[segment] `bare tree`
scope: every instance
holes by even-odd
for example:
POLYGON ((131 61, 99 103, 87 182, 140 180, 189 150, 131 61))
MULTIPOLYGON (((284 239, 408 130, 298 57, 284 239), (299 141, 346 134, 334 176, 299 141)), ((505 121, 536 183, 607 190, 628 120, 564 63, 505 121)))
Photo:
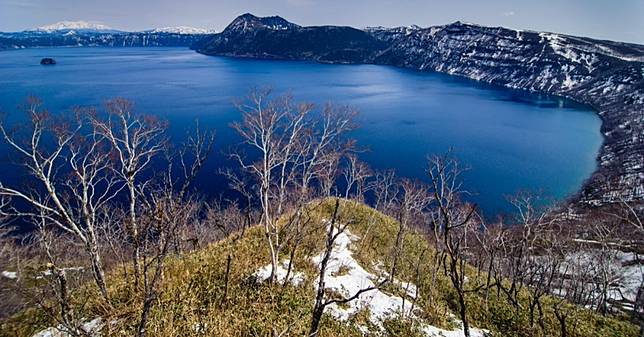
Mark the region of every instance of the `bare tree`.
POLYGON ((430 203, 431 199, 426 186, 418 182, 407 179, 403 179, 400 183, 401 194, 399 198, 400 200, 397 206, 396 217, 399 223, 398 229, 395 242, 392 253, 392 260, 390 273, 390 281, 393 281, 397 273, 399 258, 402 254, 404 237, 410 227, 412 221, 420 219, 422 213, 430 203))
POLYGON ((269 281, 274 283, 278 260, 279 252, 283 244, 277 222, 286 191, 281 189, 285 187, 288 178, 285 171, 294 159, 297 143, 304 132, 305 116, 311 108, 307 107, 294 112, 289 99, 284 97, 280 102, 267 102, 269 91, 255 92, 250 94, 248 104, 241 104, 237 107, 242 113, 242 122, 231 125, 242 137, 244 142, 254 150, 259 152, 259 160, 247 159, 237 153, 233 154, 243 168, 257 178, 259 186, 259 196, 262 212, 262 222, 271 260, 272 269, 269 281), (275 191, 276 183, 279 188, 275 191))
POLYGON ((293 104, 291 98, 286 96, 270 101, 270 90, 252 92, 246 103, 237 105, 242 114, 242 122, 231 124, 242 138, 245 145, 253 151, 254 157, 247 158, 238 153, 232 155, 246 171, 257 180, 260 207, 262 211, 261 222, 263 226, 272 267, 269 282, 273 283, 280 253, 285 246, 300 235, 302 228, 301 216, 303 207, 313 194, 310 188, 314 181, 323 179, 326 175, 324 170, 337 161, 336 155, 351 143, 341 141, 342 136, 353 127, 352 120, 355 115, 355 111, 348 109, 335 109, 328 105, 320 115, 316 115, 311 104, 293 104), (289 210, 292 214, 281 224, 280 220, 289 210))
POLYGON ((337 180, 340 174, 340 166, 341 154, 334 151, 331 151, 327 157, 326 155, 326 159, 320 166, 320 172, 318 177, 320 188, 320 195, 323 197, 329 197, 336 192, 334 189, 337 180))
MULTIPOLYGON (((195 128, 189 131, 187 136, 187 140, 181 147, 177 156, 180 164, 182 174, 179 178, 180 187, 178 189, 178 196, 180 199, 186 196, 186 194, 212 152, 215 138, 215 132, 201 129, 198 121, 195 122, 195 128)), ((170 167, 168 178, 172 182, 172 164, 170 167)))
POLYGON ((61 117, 53 116, 41 107, 41 103, 38 99, 30 98, 26 110, 30 123, 26 128, 22 128, 24 138, 12 130, 8 129, 4 123, 0 124, 0 130, 6 142, 23 160, 23 165, 38 186, 32 189, 28 185, 16 186, 9 186, 5 183, 0 184, 0 196, 25 201, 31 208, 27 210, 19 210, 16 206, 7 212, 11 215, 30 218, 34 221, 45 219, 47 223, 73 235, 84 245, 84 249, 90 260, 95 281, 103 297, 108 300, 108 296, 97 234, 97 228, 102 220, 100 216, 100 210, 116 197, 120 190, 119 179, 110 175, 111 162, 109 153, 106 149, 106 140, 99 130, 85 120, 83 116, 94 116, 92 111, 77 111, 76 119, 68 122, 61 117), (81 133, 89 128, 88 134, 81 133))
POLYGON ((143 293, 143 308, 138 328, 138 337, 146 336, 146 328, 150 311, 154 303, 160 295, 161 291, 160 287, 166 258, 172 245, 178 245, 180 233, 197 221, 203 204, 186 194, 189 188, 211 153, 214 140, 214 134, 210 132, 202 132, 197 124, 196 130, 192 132, 187 141, 179 151, 176 159, 168 155, 168 168, 157 188, 153 186, 154 181, 146 180, 142 183, 135 181, 136 197, 140 199, 141 205, 140 233, 138 249, 142 259, 141 270, 143 293), (176 160, 180 163, 181 175, 177 176, 173 175, 173 167, 176 160))
POLYGON ((344 178, 346 186, 344 196, 348 199, 351 191, 355 188, 355 197, 359 199, 363 198, 365 187, 365 180, 372 175, 369 168, 364 162, 360 161, 355 154, 349 154, 347 157, 347 164, 342 171, 342 175, 344 178))
MULTIPOLYGON (((393 215, 394 211, 394 206, 397 201, 398 195, 400 191, 395 174, 393 170, 389 170, 381 172, 376 172, 372 179, 368 181, 365 187, 365 194, 369 194, 373 195, 373 207, 384 214, 393 215)), ((360 250, 369 245, 364 244, 364 240, 371 236, 369 234, 377 223, 376 218, 376 213, 372 212, 368 220, 368 225, 364 235, 362 236, 360 250)))
POLYGON ((462 203, 462 197, 465 192, 461 188, 460 175, 462 171, 456 160, 445 156, 437 156, 430 159, 430 165, 428 170, 433 197, 432 203, 433 209, 429 218, 430 224, 436 234, 436 243, 440 242, 447 259, 446 266, 449 277, 458 297, 460 319, 462 320, 464 333, 467 337, 471 336, 467 312, 467 307, 465 299, 466 290, 465 283, 465 258, 467 246, 467 233, 477 226, 474 220, 475 212, 475 206, 462 203))
POLYGON ((166 257, 173 242, 173 238, 177 235, 181 227, 188 226, 190 222, 195 221, 200 209, 200 203, 193 200, 183 200, 171 190, 162 189, 157 191, 148 191, 149 199, 143 201, 143 211, 140 218, 141 232, 140 243, 142 284, 143 288, 143 307, 140 320, 138 325, 137 336, 142 337, 146 336, 147 332, 146 328, 151 308, 160 295, 160 289, 166 257))
POLYGON ((375 200, 374 208, 386 214, 391 214, 395 200, 396 200, 399 190, 396 184, 396 176, 394 170, 385 170, 387 171, 377 172, 374 179, 369 185, 368 189, 374 192, 375 200))
POLYGON ((165 132, 167 127, 167 123, 154 116, 136 114, 133 110, 133 103, 124 99, 117 98, 107 102, 106 107, 110 117, 106 119, 94 118, 93 123, 97 133, 106 139, 110 143, 114 159, 114 170, 124 182, 127 191, 128 205, 128 215, 127 232, 133 244, 133 253, 132 260, 134 268, 135 288, 140 285, 140 232, 137 217, 138 198, 137 191, 145 182, 138 181, 152 164, 155 157, 163 152, 167 148, 165 132))
POLYGON ((613 300, 612 292, 615 291, 614 286, 622 281, 623 275, 621 268, 620 252, 619 248, 622 247, 622 242, 616 232, 618 226, 610 221, 606 221, 600 218, 590 219, 588 223, 593 240, 592 246, 585 251, 592 260, 592 265, 588 268, 595 271, 597 287, 597 297, 595 302, 596 310, 604 315, 611 311, 610 301, 613 300))
POLYGON ((385 285, 389 281, 385 279, 375 286, 368 287, 361 289, 347 298, 339 299, 327 299, 326 295, 325 280, 327 268, 332 256, 333 249, 337 238, 346 231, 350 223, 342 224, 337 224, 338 212, 340 208, 340 201, 338 197, 335 200, 333 212, 326 231, 326 237, 325 248, 319 266, 319 272, 315 302, 313 309, 310 327, 307 336, 312 337, 318 336, 321 320, 326 307, 333 304, 343 304, 354 300, 366 292, 377 289, 385 285))

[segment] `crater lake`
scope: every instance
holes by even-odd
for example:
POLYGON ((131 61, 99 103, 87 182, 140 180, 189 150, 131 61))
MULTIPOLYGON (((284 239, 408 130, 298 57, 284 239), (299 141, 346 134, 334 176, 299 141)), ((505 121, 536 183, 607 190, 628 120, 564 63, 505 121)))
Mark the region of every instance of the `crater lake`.
MULTIPOLYGON (((119 96, 134 101, 137 112, 159 115, 169 121, 172 138, 176 141, 183 139, 197 118, 201 126, 217 130, 215 152, 200 174, 196 187, 209 198, 225 194, 226 182, 216 171, 227 164, 227 152, 240 141, 228 124, 241 118, 233 103, 242 98, 254 87, 272 87, 276 94, 290 93, 298 101, 311 101, 321 108, 326 103, 351 106, 359 110, 358 129, 351 134, 367 151, 359 155, 375 170, 395 169, 398 175, 426 180, 427 155, 446 153, 451 147, 454 154, 468 169, 463 176, 464 187, 488 217, 510 209, 506 197, 522 189, 537 192, 555 201, 563 199, 576 192, 596 168, 596 157, 602 142, 600 130, 601 120, 590 108, 562 98, 501 88, 443 74, 416 71, 376 65, 334 65, 303 62, 255 60, 205 56, 184 48, 46 48, 0 51, 0 110, 9 115, 16 114, 28 95, 39 96, 50 111, 70 113, 75 106, 100 106, 108 99, 119 96), (39 64, 43 57, 55 58, 57 65, 45 67, 39 64)), ((22 179, 3 145, 0 179, 22 179)))

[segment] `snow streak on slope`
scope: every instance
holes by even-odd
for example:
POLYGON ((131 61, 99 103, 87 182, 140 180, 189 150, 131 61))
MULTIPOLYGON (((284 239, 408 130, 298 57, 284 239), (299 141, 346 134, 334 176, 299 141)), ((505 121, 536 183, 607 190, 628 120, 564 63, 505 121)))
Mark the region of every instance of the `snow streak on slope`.
MULTIPOLYGON (((347 298, 352 296, 362 289, 374 287, 382 281, 382 277, 371 273, 362 267, 354 257, 350 247, 353 242, 360 239, 346 230, 337 237, 325 275, 325 284, 326 288, 347 298)), ((411 302, 398 296, 386 294, 378 288, 363 294, 357 299, 342 307, 333 304, 327 307, 329 314, 340 320, 347 320, 352 316, 365 309, 369 310, 371 323, 381 328, 384 320, 397 317, 402 314, 407 317, 419 318, 419 309, 413 308, 411 302)), ((459 329, 450 331, 426 324, 421 324, 421 330, 428 336, 464 336, 463 331, 459 329)), ((415 285, 396 280, 396 284, 401 285, 410 299, 417 296, 415 285)), ((473 328, 471 332, 472 336, 485 336, 486 331, 473 328)), ((322 259, 323 254, 313 257, 313 262, 319 265, 322 259)))
MULTIPOLYGON (((368 271, 353 257, 353 253, 350 248, 353 242, 360 239, 346 230, 337 236, 325 274, 325 289, 345 298, 351 297, 363 289, 372 288, 376 289, 365 292, 356 299, 340 306, 335 304, 326 307, 327 313, 339 320, 346 321, 363 310, 368 310, 370 323, 381 329, 385 320, 399 317, 402 313, 406 317, 420 320, 421 315, 420 309, 412 307, 412 299, 417 296, 416 286, 412 283, 395 280, 395 284, 401 287, 405 292, 405 299, 395 295, 391 295, 377 289, 377 285, 382 281, 385 274, 377 275, 368 271)), ((464 332, 460 329, 454 330, 446 330, 427 324, 421 323, 420 327, 427 337, 436 337, 440 336, 451 337, 463 336, 464 332)), ((270 274, 270 264, 261 268, 254 274, 259 281, 266 280, 270 274)), ((284 261, 278 268, 276 274, 279 281, 284 282, 288 261, 284 261)), ((470 333, 475 337, 482 337, 488 334, 486 330, 472 328, 470 333)), ((294 278, 287 280, 297 286, 301 284, 302 278, 302 273, 294 273, 294 278)), ((324 252, 312 258, 315 265, 320 265, 324 252)), ((358 326, 366 334, 369 329, 365 326, 358 326)), ((456 321, 457 325, 461 325, 460 321, 456 321)))
MULTIPOLYGON (((285 259, 280 265, 279 263, 275 272, 275 277, 276 281, 281 283, 288 282, 296 286, 300 285, 304 280, 304 275, 299 272, 295 272, 292 270, 287 279, 288 269, 290 261, 285 259)), ((272 268, 270 264, 263 267, 256 271, 254 275, 258 282, 264 282, 270 278, 271 270, 272 268)), ((291 266, 292 269, 295 268, 291 266)))

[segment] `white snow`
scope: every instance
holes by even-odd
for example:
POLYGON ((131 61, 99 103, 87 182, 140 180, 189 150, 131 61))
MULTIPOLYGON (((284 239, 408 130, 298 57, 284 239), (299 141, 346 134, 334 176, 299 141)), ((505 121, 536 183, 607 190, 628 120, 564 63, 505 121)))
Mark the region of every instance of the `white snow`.
MULTIPOLYGON (((644 282, 644 266, 638 263, 631 263, 640 259, 638 257, 635 253, 630 253, 618 252, 618 258, 622 264, 621 269, 622 273, 622 277, 618 285, 620 294, 626 299, 635 302, 639 288, 644 282)), ((615 296, 618 300, 621 298, 615 296)))
MULTIPOLYGON (((618 301, 635 302, 639 288, 644 282, 644 266, 636 262, 642 258, 635 253, 623 252, 617 249, 609 249, 605 251, 591 248, 581 252, 566 255, 565 260, 559 270, 564 273, 567 269, 575 273, 583 271, 588 272, 592 275, 598 275, 605 272, 610 279, 611 286, 608 290, 608 297, 613 300, 618 301), (601 260, 603 255, 604 268, 603 270, 601 260)), ((601 295, 593 284, 589 284, 590 290, 595 298, 599 298, 601 295)), ((598 241, 577 239, 576 241, 582 243, 596 244, 598 241)), ((565 291, 559 289, 558 295, 565 296, 565 291)))
MULTIPOLYGON (((65 328, 61 324, 57 327, 51 327, 41 331, 32 336, 34 337, 71 337, 72 335, 67 332, 65 328)), ((90 321, 83 323, 80 328, 81 329, 90 336, 96 337, 100 335, 99 333, 103 325, 102 319, 99 317, 90 321)))
POLYGON ((632 62, 644 62, 644 56, 626 56, 606 46, 597 43, 596 47, 600 49, 603 53, 603 54, 617 58, 627 61, 632 62))
POLYGON ((60 30, 98 30, 96 31, 105 30, 113 30, 113 28, 99 23, 95 23, 86 21, 62 21, 56 23, 39 27, 35 30, 50 32, 60 30))
MULTIPOLYGON (((285 260, 280 264, 278 264, 276 272, 276 281, 284 283, 288 270, 289 260, 285 260)), ((254 274, 258 282, 263 282, 270 278, 272 268, 270 264, 258 269, 254 274)), ((294 265, 292 268, 289 278, 288 282, 298 287, 304 280, 304 276, 302 273, 294 271, 294 265)))
MULTIPOLYGON (((346 298, 352 297, 363 288, 375 287, 386 276, 386 272, 381 275, 376 275, 364 269, 354 257, 350 248, 352 244, 358 237, 346 230, 337 236, 325 274, 325 287, 346 298)), ((417 294, 416 286, 412 283, 395 280, 394 283, 402 287, 409 298, 404 300, 398 296, 386 294, 379 289, 375 289, 364 293, 358 298, 345 304, 341 307, 334 304, 327 306, 328 313, 337 319, 345 321, 363 309, 368 309, 370 314, 370 320, 376 327, 381 327, 384 320, 403 314, 408 317, 417 318, 418 308, 412 308, 412 300, 417 294)), ((426 324, 421 324, 422 330, 429 336, 442 336, 455 337, 464 335, 462 329, 450 331, 426 324)), ((472 336, 483 336, 487 333, 483 330, 471 328, 472 336)), ((319 265, 323 257, 323 252, 313 258, 313 262, 319 265)), ((360 327, 363 331, 367 327, 360 327)))
POLYGON ((592 73, 594 69, 594 65, 597 61, 597 57, 591 53, 586 53, 579 50, 573 50, 563 37, 557 34, 551 33, 543 32, 539 34, 541 38, 547 40, 549 45, 555 53, 573 62, 581 64, 585 66, 589 73, 592 73))
POLYGON ((150 32, 155 33, 162 33, 183 34, 194 34, 192 35, 201 34, 213 34, 217 31, 208 29, 185 26, 177 26, 175 27, 169 27, 157 28, 150 31, 150 32))
POLYGON ((576 81, 572 79, 568 73, 567 74, 566 72, 564 81, 562 83, 562 87, 565 89, 570 89, 574 87, 577 83, 576 81))
POLYGON ((11 279, 17 279, 17 272, 6 271, 2 271, 1 275, 6 278, 11 279))
MULTIPOLYGON (((394 283, 403 289, 407 298, 387 294, 376 287, 388 275, 380 270, 380 266, 377 262, 374 267, 379 275, 367 271, 353 256, 351 245, 358 237, 346 230, 337 236, 325 273, 325 288, 345 298, 350 298, 363 289, 372 287, 376 289, 364 292, 357 298, 340 306, 333 304, 326 306, 326 312, 337 319, 343 321, 349 320, 352 316, 365 309, 369 310, 371 324, 382 329, 384 320, 398 317, 401 314, 414 319, 419 319, 420 308, 412 308, 412 301, 417 295, 417 287, 412 283, 394 279, 394 283)), ((455 330, 446 330, 421 322, 421 330, 429 337, 458 337, 465 336, 462 327, 455 330)), ((262 283, 270 277, 271 266, 267 265, 257 270, 253 275, 262 283)), ((278 281, 284 282, 289 261, 285 260, 277 266, 276 275, 278 281)), ((292 270, 291 277, 288 281, 297 286, 302 285, 304 278, 303 274, 292 270)), ((488 335, 488 330, 469 328, 473 337, 482 337, 488 335)), ((324 252, 312 258, 313 263, 320 265, 324 252)), ((357 326, 363 333, 368 334, 370 330, 365 326, 357 326)), ((457 325, 462 326, 461 322, 455 319, 457 325)))
MULTIPOLYGON (((382 281, 383 277, 379 277, 367 271, 355 260, 349 246, 358 238, 346 230, 337 237, 325 274, 325 284, 326 288, 346 298, 352 297, 362 289, 373 287, 382 281)), ((410 304, 406 310, 403 306, 403 299, 397 296, 390 296, 377 289, 375 289, 364 293, 357 299, 348 303, 342 307, 334 304, 327 306, 328 312, 337 319, 346 320, 363 309, 369 309, 371 322, 377 325, 381 325, 383 320, 399 313, 409 314, 410 304)), ((313 258, 313 262, 319 265, 323 257, 323 253, 313 258)))

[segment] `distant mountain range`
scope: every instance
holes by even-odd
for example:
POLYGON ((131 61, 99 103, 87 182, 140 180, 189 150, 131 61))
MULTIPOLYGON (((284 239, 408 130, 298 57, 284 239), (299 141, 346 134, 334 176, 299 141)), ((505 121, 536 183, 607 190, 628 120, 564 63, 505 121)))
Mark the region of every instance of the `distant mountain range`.
POLYGON ((235 18, 221 33, 207 36, 192 47, 199 52, 209 55, 292 60, 305 60, 334 63, 364 63, 390 65, 424 71, 437 71, 512 88, 546 93, 567 97, 594 107, 603 120, 601 131, 606 139, 598 157, 598 169, 585 185, 577 199, 586 204, 601 204, 623 200, 644 200, 644 46, 640 45, 543 32, 514 30, 500 27, 489 27, 459 22, 446 25, 423 28, 416 26, 391 28, 377 27, 362 29, 334 26, 303 27, 276 16, 261 18, 247 13, 235 18))
POLYGON ((80 46, 134 47, 150 47, 159 46, 188 47, 196 43, 206 35, 216 33, 212 30, 185 26, 157 28, 138 32, 131 32, 115 29, 102 24, 83 21, 64 21, 20 32, 0 32, 0 49, 14 49, 35 47, 80 46))
POLYGON ((113 32, 117 30, 102 24, 96 23, 92 23, 85 21, 62 21, 56 23, 36 28, 35 31, 51 32, 58 31, 67 31, 71 30, 84 31, 111 31, 113 32))

